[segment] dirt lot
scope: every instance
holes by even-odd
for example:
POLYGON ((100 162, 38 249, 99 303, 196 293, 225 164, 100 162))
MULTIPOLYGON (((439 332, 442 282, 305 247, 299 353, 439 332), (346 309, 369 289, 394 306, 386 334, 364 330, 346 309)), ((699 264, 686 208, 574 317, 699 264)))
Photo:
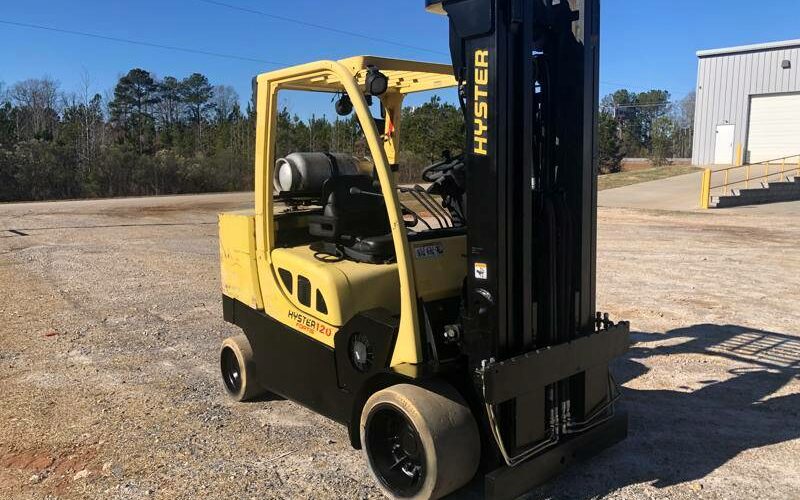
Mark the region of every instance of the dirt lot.
MULTIPOLYGON (((97 498, 378 498, 358 451, 350 450, 344 429, 287 401, 230 404, 223 396, 217 377, 217 350, 221 339, 237 331, 221 321, 215 218, 217 211, 247 206, 247 195, 211 195, 157 199, 0 205, 0 498, 84 497, 97 498)), ((587 463, 581 464, 531 495, 561 498, 800 498, 800 204, 710 213, 652 212, 602 208, 599 249, 599 307, 632 322, 637 344, 615 367, 630 415, 630 439, 587 463)))

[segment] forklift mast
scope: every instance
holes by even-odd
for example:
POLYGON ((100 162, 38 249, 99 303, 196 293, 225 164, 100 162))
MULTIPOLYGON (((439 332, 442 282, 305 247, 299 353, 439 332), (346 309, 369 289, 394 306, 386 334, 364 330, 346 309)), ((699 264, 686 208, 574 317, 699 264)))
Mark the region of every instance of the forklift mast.
POLYGON ((427 0, 428 10, 449 15, 452 60, 466 123, 467 137, 465 150, 468 234, 468 273, 463 336, 473 365, 492 358, 504 359, 540 348, 563 343, 595 331, 596 194, 597 145, 595 139, 598 103, 599 0, 427 0))
POLYGON ((466 124, 465 173, 468 266, 461 318, 463 349, 478 397, 489 415, 481 427, 489 429, 507 469, 487 475, 487 492, 505 491, 501 497, 524 492, 524 488, 551 475, 568 456, 587 456, 624 438, 627 432, 627 415, 615 412, 614 403, 621 396, 609 370, 609 361, 625 352, 629 344, 629 324, 615 324, 596 311, 597 179, 598 150, 597 141, 599 54, 599 0, 426 0, 427 10, 449 16, 451 56, 466 124))

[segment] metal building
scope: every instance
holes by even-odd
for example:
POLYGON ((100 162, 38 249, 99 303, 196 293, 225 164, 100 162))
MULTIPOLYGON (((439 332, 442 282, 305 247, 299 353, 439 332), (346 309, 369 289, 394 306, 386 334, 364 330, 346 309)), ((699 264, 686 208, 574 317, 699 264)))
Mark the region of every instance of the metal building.
POLYGON ((699 60, 693 153, 693 164, 698 166, 720 164, 729 165, 741 161, 755 163, 800 154, 800 44, 800 40, 778 42, 697 52, 699 60))

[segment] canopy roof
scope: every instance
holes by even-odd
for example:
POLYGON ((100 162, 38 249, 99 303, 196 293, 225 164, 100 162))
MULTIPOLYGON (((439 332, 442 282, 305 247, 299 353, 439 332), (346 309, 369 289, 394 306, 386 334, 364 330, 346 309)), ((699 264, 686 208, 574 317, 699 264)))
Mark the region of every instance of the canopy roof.
MULTIPOLYGON (((357 84, 363 88, 368 66, 375 66, 389 78, 389 91, 404 94, 453 87, 457 85, 451 65, 384 58, 371 56, 358 56, 337 61, 355 76, 357 84)), ((330 62, 320 61, 261 74, 258 79, 276 83, 283 89, 328 92, 342 92, 343 87, 338 77, 325 68, 330 62)))

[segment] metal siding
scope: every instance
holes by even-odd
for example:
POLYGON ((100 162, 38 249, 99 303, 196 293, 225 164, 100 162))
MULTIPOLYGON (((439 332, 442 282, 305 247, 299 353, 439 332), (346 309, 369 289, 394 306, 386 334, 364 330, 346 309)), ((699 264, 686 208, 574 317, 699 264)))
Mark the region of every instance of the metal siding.
POLYGON ((776 51, 770 53, 770 57, 769 61, 770 67, 770 77, 769 81, 780 93, 781 89, 782 72, 786 71, 779 67, 780 62, 779 57, 779 53, 776 51))
POLYGON ((757 58, 757 72, 753 74, 756 78, 755 79, 755 85, 752 89, 753 93, 763 93, 763 86, 764 82, 769 80, 769 77, 766 72, 766 61, 769 57, 768 54, 763 54, 759 57, 755 56, 749 56, 757 58))
POLYGON ((710 119, 711 115, 709 107, 712 103, 709 97, 711 94, 709 74, 712 65, 709 64, 708 60, 702 59, 699 62, 701 79, 698 85, 697 103, 695 117, 696 124, 695 129, 695 135, 697 139, 698 147, 693 150, 693 156, 696 164, 704 164, 703 155, 709 150, 708 139, 709 139, 707 131, 710 127, 710 119))
POLYGON ((779 48, 757 52, 734 53, 711 56, 701 56, 698 61, 696 114, 695 119, 695 135, 693 143, 693 164, 698 165, 711 165, 714 159, 716 125, 727 123, 736 124, 736 143, 746 147, 750 100, 751 96, 777 93, 800 92, 800 46, 791 48, 779 48), (788 58, 792 64, 791 70, 781 69, 781 62, 788 58))
MULTIPOLYGON (((698 62, 697 69, 697 85, 695 89, 696 94, 695 109, 695 123, 694 125, 697 130, 698 127, 698 123, 697 119, 699 114, 700 107, 703 103, 699 87, 701 85, 703 74, 703 65, 698 62)), ((700 150, 700 134, 693 133, 693 138, 692 151, 695 152, 700 150)))
POLYGON ((787 72, 780 67, 781 62, 783 58, 784 51, 775 51, 773 54, 773 59, 774 69, 772 73, 774 76, 774 81, 776 86, 781 92, 785 92, 784 89, 788 88, 785 84, 786 79, 785 76, 787 72))
POLYGON ((699 154, 703 147, 703 135, 699 131, 704 129, 705 122, 704 121, 706 114, 704 110, 706 103, 704 85, 705 66, 702 61, 698 61, 698 72, 696 92, 695 115, 695 123, 694 127, 697 132, 693 133, 693 157, 699 154))
MULTIPOLYGON (((736 58, 737 68, 737 74, 742 75, 750 75, 748 68, 750 68, 752 60, 751 58, 736 58)), ((746 106, 740 106, 735 108, 735 113, 734 115, 735 123, 739 124, 746 123, 748 110, 746 106)), ((749 79, 743 78, 736 78, 737 83, 736 90, 736 95, 743 95, 745 91, 749 79)), ((741 143, 741 141, 737 137, 737 142, 741 143)))
MULTIPOLYGON (((730 95, 728 87, 731 72, 729 69, 730 59, 726 58, 720 61, 718 74, 719 80, 719 95, 725 96, 730 95)), ((722 122, 716 124, 718 125, 729 122, 726 108, 729 102, 729 99, 721 99, 715 102, 715 116, 718 116, 722 118, 722 122)))
MULTIPOLYGON (((755 61, 753 57, 741 57, 736 59, 738 63, 738 78, 739 84, 735 95, 741 96, 746 95, 751 84, 753 74, 752 70, 755 61)), ((736 113, 734 118, 738 127, 737 131, 736 142, 744 147, 744 142, 746 135, 746 126, 749 109, 749 100, 745 99, 739 102, 733 104, 736 106, 736 113)), ((752 54, 747 55, 752 56, 752 54)))
MULTIPOLYGON (((711 121, 713 113, 711 111, 710 107, 713 106, 713 100, 711 97, 713 94, 712 81, 712 76, 711 72, 714 68, 714 64, 710 64, 708 60, 701 60, 701 64, 704 68, 703 73, 703 84, 702 88, 703 98, 703 103, 701 116, 703 125, 697 134, 701 139, 701 147, 697 153, 707 155, 713 146, 708 130, 712 128, 711 121)), ((704 156, 698 161, 701 163, 708 163, 704 156)))

